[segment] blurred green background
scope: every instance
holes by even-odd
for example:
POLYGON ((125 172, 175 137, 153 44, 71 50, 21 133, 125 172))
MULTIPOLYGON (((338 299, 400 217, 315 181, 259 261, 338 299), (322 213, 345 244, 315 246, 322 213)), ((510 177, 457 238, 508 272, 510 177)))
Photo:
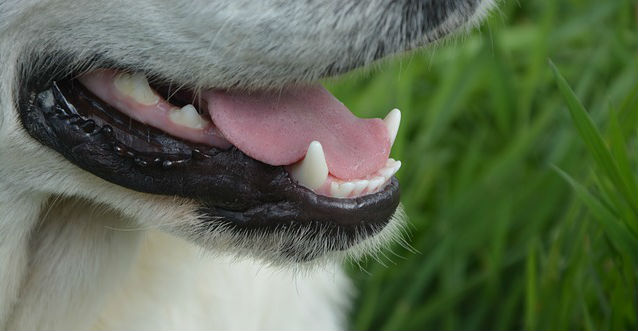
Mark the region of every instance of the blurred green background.
POLYGON ((398 175, 402 185, 402 202, 409 217, 409 241, 418 254, 396 244, 376 259, 369 258, 350 265, 359 293, 351 314, 351 328, 361 330, 486 329, 637 329, 638 265, 638 52, 637 12, 635 0, 539 0, 535 1, 501 1, 499 9, 477 30, 428 49, 383 62, 372 71, 358 72, 328 83, 329 88, 360 117, 383 116, 395 106, 403 111, 403 123, 392 154, 404 164, 398 175), (547 59, 551 59, 573 89, 573 96, 554 74, 547 59))

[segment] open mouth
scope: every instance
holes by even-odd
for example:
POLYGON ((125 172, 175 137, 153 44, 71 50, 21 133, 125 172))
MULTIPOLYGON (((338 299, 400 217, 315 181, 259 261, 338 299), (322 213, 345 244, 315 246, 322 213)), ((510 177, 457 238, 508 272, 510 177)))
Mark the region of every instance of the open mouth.
POLYGON ((212 220, 221 221, 241 229, 273 229, 283 227, 315 226, 360 238, 362 234, 370 235, 380 230, 391 218, 399 203, 399 187, 394 175, 402 164, 388 157, 399 126, 400 112, 394 109, 383 119, 361 119, 354 116, 348 109, 321 86, 290 87, 274 91, 245 91, 212 89, 192 90, 161 83, 149 83, 144 74, 108 69, 98 69, 74 78, 51 82, 46 86, 32 86, 22 107, 21 118, 29 133, 44 144, 53 148, 77 165, 109 181, 142 192, 188 197, 201 202, 201 213, 212 220))
POLYGON ((321 86, 287 88, 281 91, 241 92, 214 90, 204 90, 196 95, 191 91, 162 86, 151 87, 143 73, 131 74, 109 70, 97 70, 79 77, 79 81, 95 95, 134 120, 161 130, 175 137, 224 150, 234 147, 254 159, 273 166, 285 166, 291 176, 297 183, 325 196, 340 198, 349 198, 376 193, 385 186, 400 167, 400 162, 387 158, 399 126, 400 112, 395 109, 383 121, 379 119, 359 119, 321 86))

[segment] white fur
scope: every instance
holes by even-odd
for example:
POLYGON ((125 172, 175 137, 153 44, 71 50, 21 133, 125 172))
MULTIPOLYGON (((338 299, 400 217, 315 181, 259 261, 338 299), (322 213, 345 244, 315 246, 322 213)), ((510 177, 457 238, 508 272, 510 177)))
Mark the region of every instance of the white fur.
MULTIPOLYGON (((193 88, 210 87, 274 87, 305 82, 367 64, 380 57, 432 41, 484 16, 493 1, 485 0, 474 13, 462 7, 448 14, 441 24, 410 39, 402 37, 406 30, 417 29, 432 13, 420 13, 407 24, 395 0, 328 0, 306 1, 272 0, 148 0, 126 1, 92 0, 0 0, 0 329, 342 329, 351 292, 350 285, 338 263, 343 257, 375 252, 386 241, 400 238, 402 212, 380 233, 345 252, 331 252, 312 267, 290 264, 275 249, 285 241, 294 242, 305 237, 306 233, 280 233, 264 237, 234 234, 222 228, 201 229, 196 203, 188 199, 135 192, 113 184, 77 168, 55 152, 32 139, 23 128, 18 118, 16 102, 21 79, 51 67, 61 74, 112 63, 193 88), (54 55, 64 54, 69 63, 47 63, 54 55)), ((320 251, 322 247, 302 247, 309 251, 320 251)), ((300 245, 321 245, 300 240, 300 245)))

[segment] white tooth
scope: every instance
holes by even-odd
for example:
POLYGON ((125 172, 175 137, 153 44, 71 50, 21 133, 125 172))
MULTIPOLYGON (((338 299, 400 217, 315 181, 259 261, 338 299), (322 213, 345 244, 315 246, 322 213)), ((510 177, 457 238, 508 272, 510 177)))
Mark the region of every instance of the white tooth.
POLYGON ((389 133, 391 146, 394 142, 399 129, 401 118, 401 114, 400 110, 395 108, 388 113, 384 119, 384 121, 389 133))
POLYGON ((400 169, 402 164, 401 161, 396 161, 395 165, 394 163, 393 171, 393 175, 400 169))
POLYGON ((337 197, 343 198, 347 197, 350 195, 354 188, 354 183, 350 182, 344 182, 339 185, 339 196, 337 197))
POLYGON ((347 183, 340 183, 332 181, 330 187, 330 193, 331 197, 338 198, 343 198, 347 196, 342 188, 342 186, 347 183))
POLYGON ((175 108, 170 111, 169 117, 173 123, 187 127, 197 129, 202 129, 206 127, 209 122, 200 116, 194 106, 189 104, 181 108, 175 108))
POLYGON ((353 187, 354 189, 354 184, 350 182, 341 182, 333 181, 330 185, 330 196, 336 198, 344 198, 349 196, 352 191, 353 187))
POLYGON ((114 82, 115 87, 122 93, 132 98, 139 103, 146 105, 155 105, 159 100, 159 96, 153 92, 144 74, 138 72, 133 74, 125 73, 120 73, 115 77, 114 82))
POLYGON ((354 183, 354 188, 352 192, 353 197, 354 196, 358 196, 369 184, 369 181, 367 180, 359 180, 355 182, 354 183))
POLYGON ((335 197, 339 192, 339 183, 338 183, 334 181, 330 183, 330 196, 335 197))
POLYGON ((376 177, 372 179, 371 178, 368 188, 368 193, 374 193, 385 181, 385 179, 381 177, 376 177))
POLYGON ((309 144, 308 150, 304 159, 291 166, 290 174, 299 184, 311 189, 317 189, 326 181, 328 174, 328 169, 323 150, 321 145, 318 141, 314 141, 309 144))
POLYGON ((395 160, 391 158, 389 158, 386 162, 386 163, 385 167, 377 171, 377 173, 381 175, 382 177, 389 178, 397 172, 401 165, 401 162, 395 160))
POLYGON ((383 177, 388 178, 392 176, 395 172, 393 167, 387 167, 379 170, 378 173, 383 177))

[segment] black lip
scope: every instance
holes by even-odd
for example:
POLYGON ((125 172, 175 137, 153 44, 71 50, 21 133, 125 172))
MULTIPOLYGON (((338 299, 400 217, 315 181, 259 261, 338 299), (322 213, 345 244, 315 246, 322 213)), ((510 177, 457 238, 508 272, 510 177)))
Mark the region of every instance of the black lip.
POLYGON ((238 229, 270 231, 283 227, 314 227, 334 230, 352 239, 377 232, 387 224, 399 203, 399 185, 395 177, 381 192, 353 199, 338 199, 321 196, 295 183, 283 168, 268 165, 251 158, 235 148, 224 150, 199 145, 183 141, 133 120, 100 100, 72 79, 52 83, 48 88, 31 88, 21 100, 20 117, 29 134, 42 143, 52 148, 76 165, 106 180, 136 191, 165 195, 174 195, 193 199, 201 204, 200 211, 205 221, 226 223, 238 229))

